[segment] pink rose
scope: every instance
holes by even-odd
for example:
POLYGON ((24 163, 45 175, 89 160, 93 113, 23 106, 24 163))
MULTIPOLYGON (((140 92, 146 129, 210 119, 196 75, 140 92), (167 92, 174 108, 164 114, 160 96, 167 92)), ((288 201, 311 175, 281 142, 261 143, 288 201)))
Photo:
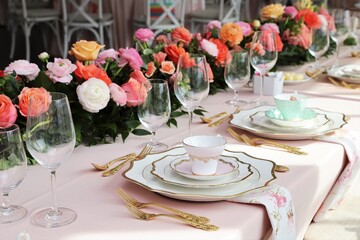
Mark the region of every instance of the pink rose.
POLYGON ((284 10, 284 14, 289 16, 292 19, 294 19, 298 13, 298 10, 293 6, 286 6, 284 10))
POLYGON ((29 61, 23 60, 17 60, 13 62, 12 61, 9 66, 5 68, 4 73, 7 74, 12 74, 13 71, 15 71, 17 75, 25 76, 29 81, 34 80, 38 75, 40 71, 39 67, 35 64, 27 62, 29 61))
POLYGON ((137 106, 137 105, 142 103, 145 99, 147 94, 147 91, 145 86, 134 79, 130 78, 128 82, 125 83, 121 86, 122 88, 126 93, 127 97, 127 101, 126 106, 131 107, 137 106))
POLYGON ((18 96, 19 102, 19 106, 20 114, 25 117, 29 116, 28 115, 32 116, 36 116, 47 111, 52 100, 52 98, 50 94, 46 89, 42 88, 32 88, 24 87, 18 96), (31 113, 29 113, 29 108, 30 100, 31 98, 31 113))
POLYGON ((320 15, 324 16, 327 21, 328 25, 328 29, 331 31, 335 31, 336 29, 334 20, 333 16, 331 16, 326 8, 322 7, 321 6, 318 12, 320 15))
POLYGON ((17 118, 17 111, 10 98, 7 96, 3 94, 0 94, 0 128, 6 128, 12 126, 15 122, 17 118))
POLYGON ((111 97, 115 103, 119 106, 124 106, 126 104, 127 100, 127 96, 125 92, 120 86, 115 83, 111 83, 109 86, 110 92, 111 97))
POLYGON ((117 61, 119 57, 119 53, 114 49, 106 49, 108 50, 101 51, 98 56, 96 60, 95 59, 95 64, 100 67, 102 65, 106 63, 106 59, 114 60, 117 61))
POLYGON ((299 33, 297 35, 293 35, 291 34, 289 29, 286 30, 283 35, 283 39, 289 43, 290 45, 302 47, 305 49, 307 49, 310 47, 311 43, 311 32, 309 28, 303 23, 301 26, 299 33))
POLYGON ((172 61, 163 61, 161 65, 160 71, 163 73, 171 75, 172 74, 175 72, 175 67, 172 61))
POLYGON ((155 62, 160 65, 163 61, 165 61, 167 54, 163 52, 157 52, 159 53, 155 53, 153 54, 154 60, 155 62))
POLYGON ((77 69, 76 65, 71 63, 71 61, 67 59, 55 58, 53 63, 50 61, 47 65, 47 69, 48 69, 45 73, 53 82, 70 83, 73 78, 71 74, 71 73, 77 69))
POLYGON ((253 31, 251 25, 249 23, 241 21, 235 23, 240 26, 244 37, 246 37, 252 34, 253 31))
POLYGON ((139 28, 135 33, 135 38, 140 41, 145 42, 151 41, 153 39, 154 35, 153 31, 147 28, 139 28))
POLYGON ((208 41, 210 40, 202 39, 200 43, 201 48, 210 55, 214 57, 217 57, 219 52, 217 46, 217 45, 212 42, 208 41))
POLYGON ((220 21, 216 20, 212 20, 214 21, 210 21, 207 25, 206 28, 206 32, 208 32, 215 28, 216 29, 220 29, 222 25, 220 21))
POLYGON ((134 71, 130 73, 130 77, 136 80, 140 83, 143 83, 147 81, 147 79, 144 75, 140 70, 134 70, 134 71))
POLYGON ((263 25, 259 28, 263 31, 267 31, 274 32, 279 34, 280 32, 278 26, 274 23, 267 23, 263 25))
POLYGON ((140 70, 140 69, 143 64, 142 58, 141 57, 137 51, 133 48, 120 48, 119 51, 120 56, 119 63, 119 67, 122 67, 126 65, 127 64, 129 64, 131 68, 132 68, 135 70, 140 70))

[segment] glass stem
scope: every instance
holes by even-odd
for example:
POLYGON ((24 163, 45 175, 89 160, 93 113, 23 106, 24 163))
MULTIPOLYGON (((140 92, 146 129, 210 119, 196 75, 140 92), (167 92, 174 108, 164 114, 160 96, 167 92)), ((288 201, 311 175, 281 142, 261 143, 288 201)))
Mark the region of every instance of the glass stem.
POLYGON ((189 136, 192 136, 191 125, 192 125, 193 111, 189 111, 189 136))
POLYGON ((56 172, 55 170, 51 170, 51 188, 52 200, 52 204, 51 211, 54 212, 58 212, 58 208, 56 196, 56 172))
POLYGON ((239 97, 239 94, 237 90, 234 90, 233 102, 237 102, 239 97))
POLYGON ((261 79, 260 84, 260 101, 262 104, 263 100, 263 92, 264 78, 264 74, 261 73, 260 75, 261 79))
POLYGON ((10 206, 9 193, 5 192, 7 193, 2 193, 3 199, 2 206, 1 204, 2 209, 6 211, 10 210, 10 206))
POLYGON ((156 143, 156 135, 155 137, 156 132, 154 131, 152 131, 151 134, 151 140, 150 138, 151 143, 153 146, 156 145, 157 141, 156 143))

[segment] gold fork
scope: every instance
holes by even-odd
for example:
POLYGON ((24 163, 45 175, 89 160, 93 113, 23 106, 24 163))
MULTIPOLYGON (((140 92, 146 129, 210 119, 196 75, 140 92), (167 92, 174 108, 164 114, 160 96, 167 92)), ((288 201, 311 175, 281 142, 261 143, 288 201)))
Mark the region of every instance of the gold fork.
POLYGON ((301 149, 299 147, 291 146, 279 143, 265 139, 259 138, 255 138, 251 139, 245 134, 240 135, 230 128, 228 128, 227 131, 237 140, 241 142, 244 142, 249 145, 252 146, 266 145, 279 148, 295 154, 302 155, 308 154, 299 150, 301 149), (257 143, 254 141, 262 141, 262 143, 257 143))
POLYGON ((219 125, 225 121, 226 119, 231 118, 232 118, 233 115, 239 113, 241 109, 239 108, 241 107, 237 107, 235 111, 231 114, 228 114, 225 116, 216 121, 209 124, 207 125, 210 127, 214 127, 219 125))
POLYGON ((137 200, 122 189, 118 188, 116 191, 119 196, 119 197, 123 199, 125 203, 129 203, 139 208, 144 208, 148 206, 155 206, 164 209, 173 213, 187 220, 195 222, 200 224, 204 224, 209 222, 209 219, 205 217, 199 216, 181 211, 161 204, 160 203, 150 202, 144 203, 137 200))
POLYGON ((194 222, 188 220, 183 218, 176 215, 168 214, 158 214, 148 213, 143 211, 139 209, 135 206, 131 204, 126 204, 126 206, 132 214, 134 216, 138 219, 145 220, 152 220, 156 218, 161 216, 176 219, 181 221, 193 227, 207 231, 215 231, 219 229, 217 226, 209 224, 201 224, 194 222))
POLYGON ((124 156, 116 158, 103 165, 100 165, 95 163, 91 163, 94 167, 96 169, 100 171, 102 171, 106 170, 113 164, 119 161, 135 158, 133 157, 136 157, 136 154, 134 153, 130 153, 132 154, 128 154, 124 156))
POLYGON ((113 168, 108 170, 104 172, 103 172, 102 176, 105 177, 112 176, 116 173, 126 164, 131 162, 132 161, 136 160, 140 160, 144 158, 151 152, 152 148, 150 145, 146 145, 138 155, 133 158, 122 162, 113 168))

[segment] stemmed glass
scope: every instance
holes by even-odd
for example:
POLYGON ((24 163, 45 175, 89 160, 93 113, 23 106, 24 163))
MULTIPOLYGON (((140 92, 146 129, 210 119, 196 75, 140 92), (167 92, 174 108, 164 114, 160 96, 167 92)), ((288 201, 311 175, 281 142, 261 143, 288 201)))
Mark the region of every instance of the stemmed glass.
POLYGON ((334 21, 336 30, 332 31, 331 32, 330 34, 332 39, 336 42, 336 61, 334 65, 332 66, 337 66, 339 63, 339 48, 341 44, 346 38, 348 35, 350 31, 350 14, 349 10, 339 9, 334 9, 332 12, 332 16, 334 17, 334 21))
POLYGON ((263 95, 264 77, 268 72, 270 70, 275 66, 278 56, 277 48, 274 33, 269 31, 258 31, 254 33, 251 45, 250 52, 250 63, 258 73, 259 72, 261 80, 260 85, 260 99, 255 101, 256 102, 251 102, 251 104, 255 103, 257 105, 266 105, 266 103, 263 99, 263 95))
POLYGON ((27 159, 25 151, 23 145, 20 130, 17 125, 13 125, 10 127, 4 128, 0 128, 0 189, 3 199, 3 201, 0 207, 0 223, 9 223, 17 221, 23 219, 27 214, 27 210, 20 206, 14 205, 10 205, 9 192, 17 187, 21 183, 25 176, 27 171, 27 159))
POLYGON ((29 152, 39 164, 49 170, 51 175, 52 207, 43 210, 35 214, 32 218, 32 222, 37 225, 45 227, 60 227, 71 223, 75 220, 77 216, 76 212, 68 208, 58 207, 56 199, 56 193, 55 189, 56 185, 56 170, 58 169, 65 159, 69 158, 75 146, 75 131, 70 108, 67 96, 62 93, 51 93, 52 100, 47 111, 36 115, 35 114, 37 106, 30 100, 26 128, 26 144, 29 152))
POLYGON ((250 69, 249 56, 247 50, 232 50, 228 52, 226 59, 224 74, 225 81, 228 86, 234 91, 234 97, 230 100, 226 101, 227 104, 237 107, 246 105, 248 101, 240 100, 238 91, 246 84, 247 84, 250 78, 250 69))
POLYGON ((209 91, 209 79, 207 69, 207 64, 205 56, 200 54, 185 54, 180 56, 177 69, 176 76, 174 84, 174 91, 177 98, 189 114, 189 136, 191 136, 191 128, 192 122, 193 112, 201 103, 208 95, 209 91))
POLYGON ((150 79, 149 81, 150 85, 149 86, 150 88, 148 92, 146 97, 142 103, 138 105, 138 117, 140 121, 152 134, 151 141, 143 143, 140 147, 143 148, 146 144, 152 146, 152 152, 157 152, 166 150, 169 147, 165 144, 156 141, 155 134, 158 129, 167 122, 170 116, 171 112, 170 95, 167 81, 159 79, 150 79))
POLYGON ((312 56, 315 57, 315 64, 314 68, 316 69, 320 69, 321 67, 318 60, 323 54, 325 54, 329 47, 329 41, 330 43, 329 36, 329 31, 327 27, 328 26, 322 26, 321 28, 317 29, 312 29, 311 32, 311 44, 309 48, 309 51, 312 56))

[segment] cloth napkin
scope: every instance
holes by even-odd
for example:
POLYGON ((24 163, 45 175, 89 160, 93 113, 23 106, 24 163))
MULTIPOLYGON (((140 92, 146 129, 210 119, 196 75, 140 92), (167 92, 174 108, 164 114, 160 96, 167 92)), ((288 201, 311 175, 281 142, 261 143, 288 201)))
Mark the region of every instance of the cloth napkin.
POLYGON ((348 159, 348 163, 347 164, 332 188, 330 192, 326 198, 323 202, 316 214, 313 220, 316 222, 319 222, 326 219, 326 213, 331 209, 336 209, 340 205, 344 198, 344 197, 359 171, 360 169, 360 134, 357 132, 351 132, 345 129, 341 129, 330 134, 317 137, 316 140, 331 142, 336 143, 343 145, 346 154, 348 159))
POLYGON ((264 205, 268 214, 272 227, 272 231, 271 235, 273 240, 289 240, 296 239, 295 220, 295 213, 292 198, 290 193, 288 190, 281 186, 273 184, 268 186, 251 191, 241 195, 235 198, 230 199, 227 201, 246 203, 256 204, 260 204, 264 205))

